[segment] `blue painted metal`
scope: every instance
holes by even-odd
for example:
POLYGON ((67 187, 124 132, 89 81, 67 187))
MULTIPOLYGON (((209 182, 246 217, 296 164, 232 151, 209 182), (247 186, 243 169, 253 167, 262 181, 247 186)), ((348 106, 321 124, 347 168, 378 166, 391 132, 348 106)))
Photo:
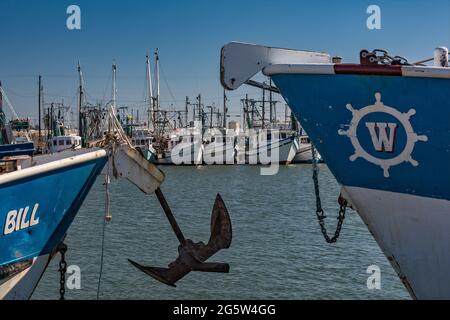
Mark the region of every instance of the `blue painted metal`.
POLYGON ((34 142, 30 142, 28 143, 14 144, 0 145, 0 159, 4 157, 23 155, 32 155, 35 151, 34 142))
POLYGON ((103 157, 80 164, 22 179, 6 184, 0 185, 0 266, 24 260, 49 253, 61 242, 68 229, 94 182, 107 161, 107 157, 103 157), (37 204, 39 205, 35 218, 39 218, 40 223, 5 235, 5 227, 8 211, 29 208, 27 220, 29 221, 33 208, 37 204))
MULTIPOLYGON (((353 75, 323 75, 279 74, 272 76, 273 80, 334 175, 340 184, 345 185, 397 192, 434 198, 450 200, 450 81, 446 79, 422 78, 412 78, 397 76, 353 75), (383 177, 383 171, 380 167, 360 157, 353 162, 348 159, 355 151, 349 138, 338 134, 338 130, 348 130, 353 114, 345 107, 350 103, 355 110, 374 104, 377 91, 381 94, 381 102, 406 114, 412 107, 417 112, 409 119, 413 129, 418 135, 426 135, 429 141, 416 143, 411 157, 419 162, 417 168, 406 162, 390 168, 390 178, 383 177)), ((402 151, 406 143, 406 132, 397 119, 385 113, 373 113, 368 115, 359 122, 357 137, 363 148, 370 154, 379 158, 391 158, 402 151), (396 144, 393 153, 387 154, 375 150, 365 122, 391 122, 399 124, 396 136, 396 144)))

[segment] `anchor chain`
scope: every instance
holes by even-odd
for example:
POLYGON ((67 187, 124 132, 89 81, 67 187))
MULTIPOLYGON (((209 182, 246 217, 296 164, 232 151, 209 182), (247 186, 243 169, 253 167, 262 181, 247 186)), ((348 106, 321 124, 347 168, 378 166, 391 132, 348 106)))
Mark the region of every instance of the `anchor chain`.
POLYGON ((67 269, 67 263, 65 260, 65 255, 67 251, 67 245, 63 243, 61 243, 58 247, 57 251, 59 252, 61 256, 59 264, 59 268, 58 270, 60 274, 60 291, 59 289, 60 295, 60 300, 65 300, 65 285, 66 281, 65 277, 67 269))
POLYGON ((332 244, 336 243, 339 237, 345 217, 346 212, 347 202, 342 196, 339 196, 338 202, 340 206, 339 210, 338 219, 337 225, 333 236, 331 238, 328 234, 325 224, 325 219, 327 218, 324 212, 321 204, 320 191, 318 177, 319 169, 317 165, 318 162, 317 157, 317 152, 313 145, 311 151, 313 160, 312 164, 313 172, 313 179, 315 192, 316 202, 316 214, 319 224, 322 233, 324 238, 327 243, 332 244))
POLYGON ((386 50, 382 49, 376 49, 370 52, 364 50, 362 53, 362 58, 370 57, 368 61, 378 63, 384 65, 411 65, 406 58, 405 58, 401 56, 391 56, 386 50), (376 55, 379 54, 381 55, 376 55))

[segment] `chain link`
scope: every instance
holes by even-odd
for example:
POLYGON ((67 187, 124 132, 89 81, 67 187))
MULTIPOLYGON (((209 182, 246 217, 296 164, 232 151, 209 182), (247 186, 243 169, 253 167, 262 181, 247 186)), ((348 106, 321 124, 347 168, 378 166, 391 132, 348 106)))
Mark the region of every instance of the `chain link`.
POLYGON ((61 243, 58 247, 57 251, 60 253, 61 257, 59 264, 60 282, 60 291, 59 289, 60 295, 60 300, 65 300, 65 285, 66 281, 65 277, 67 269, 67 263, 65 260, 65 255, 67 251, 67 247, 68 246, 63 243, 61 243))
POLYGON ((339 237, 345 217, 346 212, 347 202, 344 198, 340 196, 338 201, 340 206, 339 211, 338 218, 337 216, 338 221, 334 235, 331 237, 329 236, 326 228, 325 223, 326 216, 323 210, 321 203, 319 183, 318 179, 319 169, 317 164, 318 162, 316 150, 313 145, 311 151, 313 160, 312 164, 313 172, 313 179, 315 192, 316 202, 316 214, 319 224, 322 233, 324 238, 327 243, 332 244, 336 243, 339 237))
POLYGON ((386 50, 380 49, 376 49, 371 52, 366 53, 371 56, 370 58, 372 62, 377 62, 384 65, 411 65, 406 58, 405 58, 401 56, 396 56, 392 57, 386 50), (377 55, 377 54, 381 54, 382 55, 377 55))

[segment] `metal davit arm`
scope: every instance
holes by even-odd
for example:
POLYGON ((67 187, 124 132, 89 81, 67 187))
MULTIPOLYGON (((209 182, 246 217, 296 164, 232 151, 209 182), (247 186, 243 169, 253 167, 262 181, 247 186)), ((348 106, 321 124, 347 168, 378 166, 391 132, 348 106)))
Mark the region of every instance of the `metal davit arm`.
POLYGON ((220 77, 222 86, 228 90, 234 90, 238 88, 249 80, 255 75, 269 65, 280 64, 330 63, 330 54, 319 52, 278 48, 235 42, 230 42, 223 47, 221 51, 220 66, 220 77))

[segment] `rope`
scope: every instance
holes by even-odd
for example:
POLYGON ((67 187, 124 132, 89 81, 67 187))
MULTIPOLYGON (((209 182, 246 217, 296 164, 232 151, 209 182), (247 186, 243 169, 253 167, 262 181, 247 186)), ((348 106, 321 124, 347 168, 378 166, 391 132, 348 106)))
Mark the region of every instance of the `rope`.
POLYGON ((97 292, 97 300, 99 300, 101 284, 101 280, 103 272, 104 251, 105 238, 105 234, 106 224, 107 224, 106 219, 103 219, 102 237, 101 254, 101 258, 99 274, 97 292))
POLYGON ((110 203, 109 192, 110 174, 109 176, 110 170, 110 161, 108 160, 107 168, 107 172, 105 175, 105 213, 103 221, 102 233, 101 256, 99 276, 98 280, 97 295, 97 300, 99 300, 101 285, 101 280, 103 272, 105 241, 105 234, 106 226, 107 222, 111 220, 111 218, 109 208, 110 203))

